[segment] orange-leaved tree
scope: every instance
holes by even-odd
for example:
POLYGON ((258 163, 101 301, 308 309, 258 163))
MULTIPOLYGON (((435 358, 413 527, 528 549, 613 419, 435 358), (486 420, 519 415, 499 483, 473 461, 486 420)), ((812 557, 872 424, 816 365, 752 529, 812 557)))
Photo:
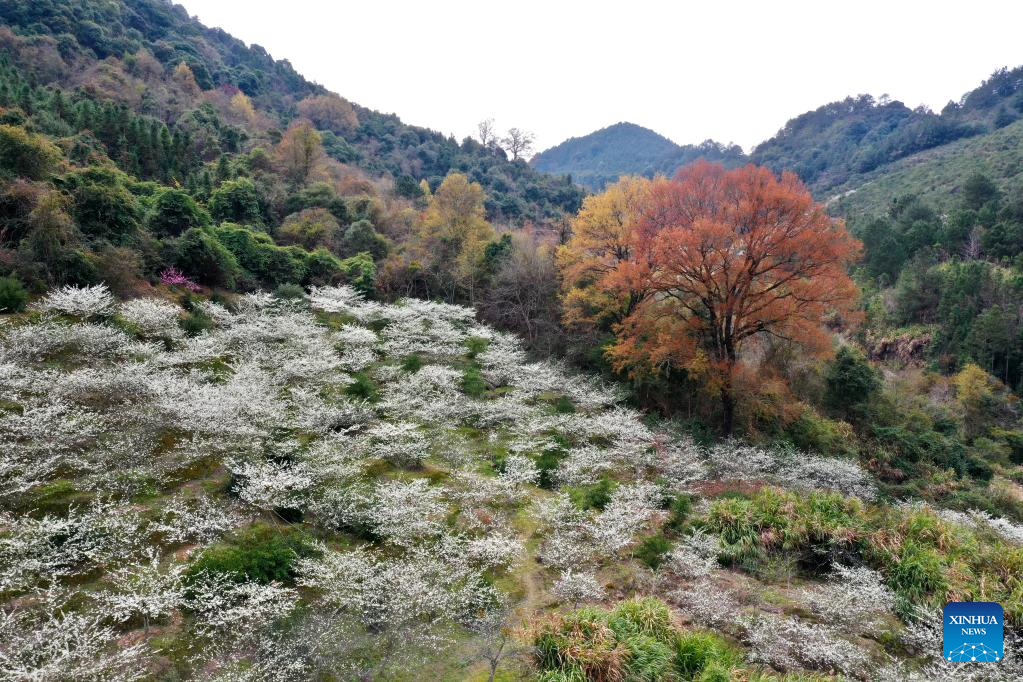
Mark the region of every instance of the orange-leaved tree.
MULTIPOLYGON (((719 165, 701 162, 680 171, 673 179, 659 177, 643 185, 643 190, 621 226, 622 244, 614 257, 589 258, 591 275, 573 280, 573 261, 567 254, 591 251, 586 233, 574 235, 563 250, 562 262, 566 267, 566 283, 583 282, 594 304, 603 303, 621 318, 613 324, 617 342, 607 351, 616 368, 636 374, 676 368, 710 370, 714 389, 719 393, 724 431, 732 432, 735 402, 733 379, 744 343, 757 337, 772 336, 794 342, 810 351, 823 351, 830 347, 824 322, 831 313, 853 314, 858 293, 847 268, 859 255, 861 244, 847 233, 844 224, 829 217, 794 174, 785 173, 779 178, 768 169, 751 166, 729 170, 719 165)), ((567 302, 583 297, 568 290, 567 302)), ((621 192, 621 183, 607 191, 621 192)))
POLYGON ((621 322, 643 298, 644 291, 632 291, 620 286, 619 270, 638 260, 634 230, 641 212, 649 202, 652 181, 641 177, 625 177, 608 186, 602 194, 588 196, 571 224, 572 236, 558 251, 557 256, 562 275, 566 324, 573 328, 597 328, 606 330, 621 322))

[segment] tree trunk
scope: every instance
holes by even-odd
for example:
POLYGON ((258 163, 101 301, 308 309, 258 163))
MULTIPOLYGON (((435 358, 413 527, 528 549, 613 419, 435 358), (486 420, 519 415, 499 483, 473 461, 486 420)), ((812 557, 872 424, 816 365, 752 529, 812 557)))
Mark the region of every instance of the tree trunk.
POLYGON ((733 379, 737 356, 733 344, 729 341, 726 345, 726 363, 725 374, 721 387, 722 423, 724 435, 729 438, 733 433, 734 425, 735 401, 734 396, 733 379))
POLYGON ((725 436, 732 436, 734 428, 734 411, 735 405, 731 377, 728 377, 722 385, 720 394, 721 398, 722 414, 722 428, 725 436))

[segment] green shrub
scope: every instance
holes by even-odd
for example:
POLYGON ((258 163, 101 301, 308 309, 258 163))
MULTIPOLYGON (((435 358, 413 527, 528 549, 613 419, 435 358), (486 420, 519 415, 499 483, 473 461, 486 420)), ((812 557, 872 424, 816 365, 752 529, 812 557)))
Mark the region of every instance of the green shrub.
POLYGON ((12 276, 0 277, 0 314, 19 312, 24 309, 28 299, 28 294, 22 285, 20 281, 12 276))
POLYGON ((265 285, 274 287, 289 283, 297 283, 306 281, 307 271, 305 263, 307 252, 299 247, 278 247, 268 234, 230 223, 226 223, 211 229, 211 234, 233 254, 239 265, 265 285))
POLYGON ((685 528, 686 522, 693 508, 693 496, 686 494, 680 494, 671 499, 669 510, 669 516, 665 524, 665 529, 669 530, 676 533, 680 533, 685 528))
POLYGON ((713 503, 707 521, 708 529, 719 533, 722 543, 721 560, 755 571, 771 552, 784 551, 790 553, 808 567, 825 568, 835 561, 847 560, 858 553, 869 529, 862 502, 833 493, 795 493, 765 487, 750 499, 718 499, 713 503))
POLYGON ((554 489, 557 485, 556 473, 561 463, 567 456, 567 452, 562 448, 558 446, 554 446, 543 451, 537 458, 535 462, 536 467, 539 473, 538 482, 539 486, 546 489, 554 489))
POLYGON ((418 372, 422 367, 424 363, 422 359, 418 354, 413 353, 402 358, 401 365, 402 369, 407 372, 412 373, 418 372))
POLYGON ((386 257, 390 249, 390 245, 387 239, 376 232, 371 221, 362 219, 355 222, 345 230, 341 239, 341 246, 344 254, 369 253, 373 259, 379 261, 386 257))
POLYGON ((335 283, 346 276, 346 264, 324 248, 320 247, 304 255, 304 261, 306 276, 304 284, 320 286, 335 283))
POLYGON ((944 594, 947 586, 944 576, 943 562, 937 551, 920 545, 914 542, 907 542, 903 546, 897 560, 887 571, 887 579, 891 587, 912 601, 919 602, 934 594, 944 594))
POLYGON ((465 342, 467 353, 470 358, 475 358, 486 350, 489 344, 487 339, 480 337, 469 337, 465 342))
POLYGON ((687 434, 694 440, 697 445, 707 447, 713 444, 717 439, 717 434, 714 427, 708 424, 699 417, 692 417, 678 423, 677 427, 682 433, 687 434))
POLYGON ((964 461, 965 474, 970 477, 979 481, 986 482, 991 480, 994 475, 994 471, 990 464, 979 456, 967 456, 964 461))
POLYGON ((274 296, 279 299, 286 300, 302 300, 305 296, 305 291, 299 284, 282 284, 275 289, 274 296))
POLYGON ((584 607, 564 615, 553 614, 534 627, 532 639, 538 671, 537 679, 550 681, 619 680, 638 682, 658 682, 664 680, 729 680, 732 669, 741 664, 741 657, 724 639, 710 633, 680 631, 673 621, 668 606, 657 598, 647 597, 620 602, 612 611, 596 607, 584 607))
POLYGON ((698 682, 728 682, 732 679, 729 669, 719 662, 713 662, 708 665, 699 675, 698 677, 694 678, 698 682))
POLYGON ((611 612, 608 621, 611 628, 622 637, 634 634, 640 634, 650 636, 662 642, 668 642, 673 641, 676 631, 671 615, 671 611, 665 603, 654 597, 638 597, 620 602, 611 612))
POLYGON ((880 390, 882 384, 880 374, 869 362, 860 350, 848 345, 839 349, 825 373, 825 402, 835 411, 845 415, 855 414, 859 408, 880 390))
POLYGON ((587 682, 587 678, 584 672, 578 667, 574 667, 568 670, 548 670, 538 673, 536 677, 536 682, 587 682))
POLYGON ((1023 431, 1019 430, 1006 430, 998 428, 994 428, 991 432, 992 437, 1001 440, 1007 444, 1010 449, 1009 457, 1011 462, 1015 464, 1023 464, 1023 431))
POLYGON ((656 570, 664 560, 664 556, 671 550, 672 542, 662 535, 657 535, 646 538, 634 552, 635 557, 652 569, 656 570))
POLYGON ((600 679, 605 680, 622 679, 628 651, 619 641, 617 635, 608 625, 608 611, 592 607, 584 607, 563 616, 554 615, 539 623, 533 635, 534 653, 539 671, 559 673, 563 676, 549 679, 583 680, 600 679))
POLYGON ((254 183, 248 177, 224 182, 212 193, 209 202, 211 216, 218 221, 225 221, 246 224, 262 224, 262 213, 259 193, 254 183))
POLYGON ((226 288, 233 288, 241 275, 241 268, 236 257, 207 229, 193 228, 184 233, 178 245, 177 264, 184 273, 205 284, 226 288))
POLYGON ((296 562, 301 558, 314 556, 318 551, 310 539, 300 531, 290 528, 280 528, 264 524, 257 524, 239 532, 230 542, 214 545, 203 551, 187 570, 186 577, 188 581, 193 581, 203 574, 218 574, 230 576, 239 581, 254 581, 264 584, 276 581, 285 584, 294 584, 296 562))
POLYGON ((142 214, 141 205, 130 189, 136 184, 135 179, 110 165, 96 165, 68 173, 59 179, 59 185, 71 198, 71 212, 82 233, 91 238, 110 240, 114 244, 130 242, 137 234, 142 214))
POLYGON ((573 402, 566 396, 561 395, 554 401, 554 409, 559 414, 571 414, 576 412, 576 408, 573 402))
POLYGON ((375 289, 376 265, 369 253, 360 253, 340 261, 341 271, 348 283, 367 296, 371 296, 375 289))
POLYGON ((188 336, 193 337, 198 336, 208 330, 213 329, 214 325, 213 320, 201 312, 194 310, 190 312, 181 320, 180 325, 188 336))
POLYGON ((346 387, 345 392, 347 395, 369 401, 376 401, 378 394, 378 389, 376 383, 366 374, 362 372, 358 372, 353 375, 354 381, 346 387))
POLYGON ((157 195, 147 221, 150 230, 157 236, 177 236, 191 228, 210 226, 211 219, 208 213, 185 191, 174 188, 165 188, 157 195))
POLYGON ((674 677, 673 672, 674 656, 670 646, 647 635, 637 634, 625 638, 623 643, 628 653, 627 662, 625 666, 628 680, 634 680, 638 682, 657 682, 674 677))
POLYGON ((462 391, 467 395, 475 397, 479 397, 485 393, 487 389, 487 384, 482 375, 480 368, 476 366, 470 366, 464 370, 461 385, 462 391))
POLYGON ((54 170, 62 155, 61 150, 43 135, 29 132, 22 127, 10 125, 0 125, 0 175, 24 177, 35 180, 45 179, 54 170))
POLYGON ((574 504, 583 510, 595 509, 599 510, 603 510, 610 501, 617 484, 605 478, 592 485, 576 487, 569 491, 570 496, 574 504))
POLYGON ((738 664, 741 660, 736 650, 717 634, 704 631, 690 631, 679 636, 675 643, 675 669, 685 679, 717 679, 716 675, 723 671, 726 675, 723 679, 728 680, 727 672, 728 668, 738 664))
POLYGON ((797 419, 786 425, 784 433, 794 446, 805 452, 816 452, 831 456, 855 457, 857 453, 855 433, 848 423, 829 419, 818 414, 810 408, 803 411, 797 419))

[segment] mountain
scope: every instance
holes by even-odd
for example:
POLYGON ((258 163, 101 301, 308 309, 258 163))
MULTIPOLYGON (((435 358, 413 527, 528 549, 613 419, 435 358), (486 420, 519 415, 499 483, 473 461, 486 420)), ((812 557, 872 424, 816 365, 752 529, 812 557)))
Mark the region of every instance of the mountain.
POLYGON ((728 147, 709 140, 699 145, 680 146, 654 131, 632 123, 621 122, 578 138, 572 138, 535 156, 530 164, 539 171, 561 175, 571 175, 574 181, 596 191, 623 175, 652 175, 656 173, 671 173, 677 168, 700 158, 728 163, 741 159, 743 154, 737 146, 728 147))
POLYGON ((572 138, 538 154, 531 161, 531 165, 539 171, 560 174, 571 174, 574 181, 592 188, 598 188, 621 175, 649 173, 653 161, 678 151, 678 146, 670 140, 647 128, 629 122, 620 122, 579 138, 572 138))
POLYGON ((820 197, 833 196, 840 187, 844 192, 887 172, 889 164, 969 138, 987 135, 1013 123, 1023 114, 1023 67, 998 70, 978 87, 935 113, 924 107, 912 109, 900 101, 863 94, 833 102, 790 119, 778 133, 756 146, 748 156, 737 146, 728 146, 709 140, 699 145, 679 146, 653 131, 628 123, 620 123, 579 138, 573 138, 535 156, 531 165, 544 172, 571 174, 574 180, 596 190, 623 174, 672 174, 679 168, 700 158, 734 165, 749 161, 778 171, 789 170, 797 173, 820 197))

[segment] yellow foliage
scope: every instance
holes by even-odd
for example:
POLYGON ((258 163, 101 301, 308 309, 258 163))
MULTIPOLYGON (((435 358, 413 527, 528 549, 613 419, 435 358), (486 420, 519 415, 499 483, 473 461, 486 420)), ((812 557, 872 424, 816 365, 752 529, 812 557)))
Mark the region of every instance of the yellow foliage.
POLYGON ((297 185, 303 185, 310 180, 311 175, 323 156, 323 152, 320 135, 308 121, 299 120, 290 127, 281 140, 276 149, 277 157, 286 176, 297 185))
POLYGON ((175 82, 189 95, 193 97, 198 96, 201 91, 197 83, 193 73, 189 66, 184 62, 180 62, 174 70, 172 77, 175 82))
POLYGON ((958 400, 966 406, 979 406, 993 397, 989 374, 974 363, 969 363, 953 378, 953 382, 958 400))
POLYGON ((602 326, 621 320, 627 302, 624 295, 611 296, 603 278, 631 256, 629 244, 632 226, 639 216, 650 189, 651 181, 641 177, 626 177, 607 187, 603 193, 588 197, 572 223, 572 237, 558 250, 557 258, 563 274, 565 321, 571 326, 602 326))
POLYGON ((256 111, 250 99, 243 92, 239 92, 231 98, 229 106, 232 113, 240 119, 246 122, 251 122, 255 120, 256 116, 256 111))
POLYGON ((485 194, 480 184, 471 181, 464 174, 454 173, 447 176, 429 200, 420 230, 419 238, 424 250, 434 258, 450 258, 454 261, 452 271, 456 284, 466 287, 472 300, 487 243, 495 239, 495 232, 485 216, 485 194))

